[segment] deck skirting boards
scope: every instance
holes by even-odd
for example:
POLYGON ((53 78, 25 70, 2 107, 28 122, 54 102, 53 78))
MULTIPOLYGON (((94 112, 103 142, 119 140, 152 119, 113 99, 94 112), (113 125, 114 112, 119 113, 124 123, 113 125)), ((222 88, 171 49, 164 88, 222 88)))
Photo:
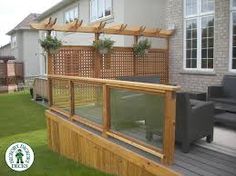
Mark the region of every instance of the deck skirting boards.
POLYGON ((47 122, 48 132, 48 144, 50 149, 66 157, 85 165, 99 170, 108 173, 120 176, 176 176, 180 174, 172 170, 168 167, 162 165, 142 156, 119 145, 110 141, 109 140, 90 131, 81 127, 74 123, 62 117, 58 114, 54 113, 50 111, 46 111, 47 122))

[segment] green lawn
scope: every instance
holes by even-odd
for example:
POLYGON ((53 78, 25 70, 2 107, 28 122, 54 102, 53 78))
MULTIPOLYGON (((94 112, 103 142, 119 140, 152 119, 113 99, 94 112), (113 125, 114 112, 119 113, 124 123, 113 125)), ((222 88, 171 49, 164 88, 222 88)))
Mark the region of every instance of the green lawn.
POLYGON ((108 175, 95 170, 81 165, 75 162, 62 157, 55 153, 49 150, 47 146, 47 140, 46 127, 44 113, 45 109, 43 106, 39 105, 32 101, 28 93, 16 93, 12 94, 4 94, 0 95, 0 176, 11 176, 15 175, 20 176, 103 176, 108 175), (5 151, 11 144, 17 142, 22 142, 26 143, 31 146, 34 151, 35 156, 35 160, 31 168, 26 171, 22 172, 14 172, 6 165, 5 160, 5 151))

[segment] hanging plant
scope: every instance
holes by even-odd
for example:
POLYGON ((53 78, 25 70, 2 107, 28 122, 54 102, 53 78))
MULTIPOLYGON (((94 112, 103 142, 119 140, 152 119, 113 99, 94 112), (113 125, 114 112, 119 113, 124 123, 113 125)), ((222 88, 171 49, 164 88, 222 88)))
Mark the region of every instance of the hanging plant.
POLYGON ((62 46, 62 42, 55 37, 51 37, 49 34, 44 40, 40 40, 41 47, 47 52, 51 54, 56 54, 61 46, 62 46))
POLYGON ((102 39, 97 40, 93 42, 93 46, 96 47, 94 48, 98 50, 100 54, 106 54, 110 53, 112 49, 115 42, 116 41, 114 41, 109 38, 105 38, 105 39, 102 40, 102 39))
POLYGON ((134 54, 137 56, 143 56, 148 53, 148 52, 151 47, 151 42, 147 39, 140 41, 136 44, 134 46, 134 54))

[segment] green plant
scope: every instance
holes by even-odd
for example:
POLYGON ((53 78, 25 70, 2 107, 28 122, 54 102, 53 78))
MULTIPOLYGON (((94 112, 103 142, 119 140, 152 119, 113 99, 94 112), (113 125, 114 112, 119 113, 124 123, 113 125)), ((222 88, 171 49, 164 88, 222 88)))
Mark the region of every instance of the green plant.
POLYGON ((151 47, 151 42, 147 39, 140 41, 136 44, 134 46, 134 54, 138 56, 145 56, 143 55, 147 54, 148 51, 151 47))
POLYGON ((62 46, 62 42, 55 37, 53 37, 49 35, 43 40, 40 40, 40 43, 43 49, 47 52, 52 53, 50 54, 55 54, 56 51, 62 46))
POLYGON ((114 41, 109 38, 105 38, 104 40, 97 40, 93 42, 93 46, 98 50, 100 54, 106 54, 110 52, 113 47, 113 46, 115 42, 116 41, 114 41))

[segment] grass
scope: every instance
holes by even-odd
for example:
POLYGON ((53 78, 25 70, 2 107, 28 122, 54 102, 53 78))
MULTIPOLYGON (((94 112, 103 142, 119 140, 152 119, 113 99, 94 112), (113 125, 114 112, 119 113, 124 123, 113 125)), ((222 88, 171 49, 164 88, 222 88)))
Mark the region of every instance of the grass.
POLYGON ((45 109, 43 106, 39 105, 32 101, 28 93, 15 93, 13 94, 4 94, 0 95, 0 176, 11 176, 15 175, 20 176, 104 176, 108 174, 106 174, 79 164, 71 160, 69 160, 49 150, 47 146, 47 137, 45 120, 44 113, 45 109), (17 142, 24 142, 31 146, 34 151, 35 156, 35 160, 32 166, 27 171, 21 172, 17 172, 13 171, 6 165, 5 160, 5 151, 11 144, 17 142))

